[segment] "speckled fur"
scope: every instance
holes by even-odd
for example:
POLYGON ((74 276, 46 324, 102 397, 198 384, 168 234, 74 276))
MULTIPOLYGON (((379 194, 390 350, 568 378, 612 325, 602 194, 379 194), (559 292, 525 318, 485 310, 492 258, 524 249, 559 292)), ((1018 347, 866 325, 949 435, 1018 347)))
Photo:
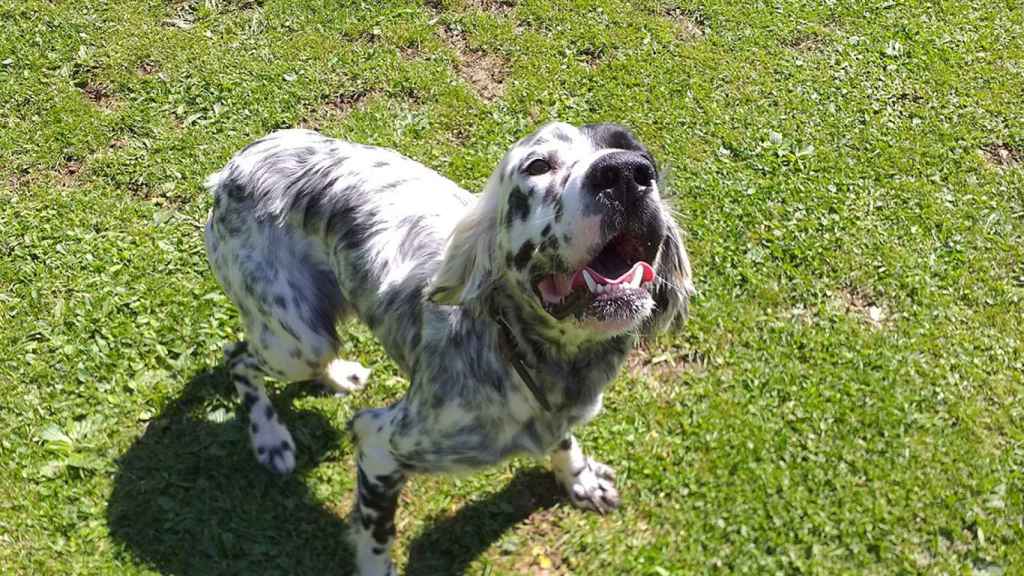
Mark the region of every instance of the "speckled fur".
POLYGON ((613 125, 577 127, 554 122, 523 139, 508 152, 478 199, 424 166, 388 150, 335 140, 305 130, 281 130, 248 146, 206 182, 215 199, 206 231, 209 259, 219 282, 239 309, 247 339, 226 352, 231 378, 248 409, 252 447, 261 463, 282 474, 294 467, 294 442, 274 412, 261 384, 264 374, 286 380, 326 379, 342 392, 363 386, 369 370, 338 358, 337 322, 352 313, 367 324, 412 383, 406 396, 388 408, 359 411, 350 424, 358 449, 358 495, 353 511, 353 538, 360 575, 392 574, 389 550, 394 537, 394 516, 399 490, 410 472, 443 472, 487 466, 516 453, 551 454, 554 472, 575 504, 603 512, 618 505, 611 469, 584 456, 570 430, 598 413, 604 388, 614 378, 637 338, 663 327, 684 313, 692 287, 684 243, 655 190, 644 211, 660 232, 653 303, 636 312, 642 321, 617 333, 595 331, 587 322, 556 320, 544 312, 531 288, 539 272, 563 271, 591 256, 609 222, 624 216, 605 208, 584 189, 588 166, 610 150, 646 151, 626 130, 613 125), (547 411, 502 353, 497 316, 509 324, 514 343, 552 409, 547 411), (538 153, 553 163, 551 172, 542 176, 526 176, 520 166, 538 153))

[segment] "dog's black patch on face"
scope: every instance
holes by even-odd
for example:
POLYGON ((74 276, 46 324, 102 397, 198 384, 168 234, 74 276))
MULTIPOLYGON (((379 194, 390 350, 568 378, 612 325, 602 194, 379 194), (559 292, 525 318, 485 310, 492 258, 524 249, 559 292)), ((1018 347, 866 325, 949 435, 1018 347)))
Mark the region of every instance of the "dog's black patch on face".
POLYGON ((535 249, 535 246, 533 242, 528 240, 523 244, 514 257, 514 265, 517 270, 521 270, 525 268, 533 254, 535 249))
POLYGON ((540 250, 542 254, 547 254, 555 252, 559 249, 560 244, 557 236, 550 236, 542 242, 540 246, 540 250))
POLYGON ((627 150, 638 152, 645 156, 657 171, 657 166, 649 152, 629 130, 623 126, 611 123, 603 123, 601 124, 592 124, 581 127, 581 131, 599 148, 609 148, 627 150))
POLYGON ((530 210, 529 197, 518 188, 514 188, 509 196, 507 213, 505 222, 509 225, 517 221, 524 221, 528 218, 530 210))

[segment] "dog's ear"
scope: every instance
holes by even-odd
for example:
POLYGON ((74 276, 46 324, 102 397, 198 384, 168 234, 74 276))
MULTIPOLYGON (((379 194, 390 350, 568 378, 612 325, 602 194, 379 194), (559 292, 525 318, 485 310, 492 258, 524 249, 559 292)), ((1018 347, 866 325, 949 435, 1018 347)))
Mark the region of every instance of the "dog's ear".
MULTIPOLYGON (((662 243, 655 268, 656 278, 653 295, 655 302, 655 310, 647 324, 644 331, 646 337, 652 337, 658 332, 667 328, 677 319, 686 319, 689 299, 696 292, 692 279, 692 275, 688 255, 679 228, 673 219, 669 218, 667 233, 662 243)), ((671 215, 671 211, 666 208, 664 212, 671 215)))
POLYGON ((448 241, 440 267, 432 279, 428 289, 428 300, 437 304, 465 306, 481 310, 487 295, 499 272, 495 268, 499 263, 495 257, 495 249, 497 241, 497 213, 493 194, 485 194, 456 225, 448 241))

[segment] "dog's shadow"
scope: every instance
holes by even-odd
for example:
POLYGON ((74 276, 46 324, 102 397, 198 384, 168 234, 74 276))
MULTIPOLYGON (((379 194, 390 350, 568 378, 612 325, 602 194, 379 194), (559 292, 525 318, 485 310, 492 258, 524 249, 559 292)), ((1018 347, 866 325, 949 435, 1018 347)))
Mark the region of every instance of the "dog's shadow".
MULTIPOLYGON (((120 459, 107 510, 108 528, 126 563, 144 562, 160 573, 186 575, 223 574, 353 574, 353 555, 347 543, 350 501, 326 503, 312 493, 303 479, 329 452, 348 440, 330 422, 316 412, 291 409, 291 399, 311 388, 307 385, 291 385, 282 392, 283 401, 277 402, 298 446, 297 471, 281 479, 261 468, 246 447, 248 441, 223 367, 196 374, 177 398, 168 404, 120 459)), ((496 494, 468 505, 451 517, 437 519, 411 541, 406 572, 412 575, 459 574, 510 527, 528 517, 534 510, 554 504, 556 490, 550 474, 534 469, 522 473, 496 494)))

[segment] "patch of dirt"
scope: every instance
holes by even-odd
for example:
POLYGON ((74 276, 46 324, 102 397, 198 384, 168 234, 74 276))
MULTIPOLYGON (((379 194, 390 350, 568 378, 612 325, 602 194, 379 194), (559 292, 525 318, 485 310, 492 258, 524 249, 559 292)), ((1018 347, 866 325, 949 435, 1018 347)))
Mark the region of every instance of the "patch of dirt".
POLYGON ((81 88, 82 92, 90 102, 99 107, 106 110, 112 109, 116 105, 116 100, 111 89, 107 86, 99 82, 87 81, 81 88))
POLYGON ((354 110, 364 107, 368 101, 378 96, 378 92, 370 90, 357 90, 347 93, 339 94, 321 103, 318 108, 312 110, 298 123, 298 127, 319 131, 326 120, 337 120, 346 116, 354 110))
POLYGON ((786 45, 789 49, 803 53, 811 53, 819 51, 825 44, 825 39, 816 34, 806 34, 804 35, 799 35, 789 41, 786 45))
POLYGON ((141 62, 137 68, 137 72, 139 76, 145 77, 160 73, 160 66, 156 62, 147 59, 141 62))
POLYGON ((474 52, 470 52, 463 59, 459 69, 460 77, 474 87, 478 95, 485 101, 490 102, 502 96, 505 90, 504 82, 507 75, 507 67, 505 62, 498 56, 474 52))
POLYGON ((870 325, 877 328, 881 327, 890 319, 890 315, 884 306, 864 290, 856 288, 844 288, 838 292, 838 297, 846 313, 853 314, 870 325))
POLYGON ((497 15, 506 15, 512 11, 516 5, 516 0, 468 0, 466 4, 478 10, 488 12, 497 15))
POLYGON ((680 39, 685 40, 697 40, 701 39, 705 36, 708 26, 707 19, 700 12, 673 7, 663 12, 664 16, 674 23, 677 29, 677 34, 680 39))
POLYGON ((1006 169, 1013 168, 1020 165, 1024 160, 1024 151, 1016 148, 1004 143, 993 143, 981 149, 980 152, 982 156, 989 165, 1001 169, 1006 169))
POLYGON ((490 102, 502 96, 505 90, 505 81, 508 76, 508 64, 499 56, 469 49, 461 31, 450 27, 442 27, 440 31, 443 38, 450 47, 457 52, 460 61, 457 70, 459 77, 472 86, 479 97, 486 102, 490 102))
POLYGON ((56 172, 58 176, 58 182, 63 187, 71 187, 77 182, 79 174, 83 168, 82 162, 76 159, 69 159, 57 168, 56 172))
POLYGON ((674 347, 664 350, 653 351, 643 347, 639 347, 631 353, 626 362, 627 368, 632 374, 642 376, 657 381, 661 381, 687 371, 701 371, 707 368, 707 360, 701 352, 674 347))

